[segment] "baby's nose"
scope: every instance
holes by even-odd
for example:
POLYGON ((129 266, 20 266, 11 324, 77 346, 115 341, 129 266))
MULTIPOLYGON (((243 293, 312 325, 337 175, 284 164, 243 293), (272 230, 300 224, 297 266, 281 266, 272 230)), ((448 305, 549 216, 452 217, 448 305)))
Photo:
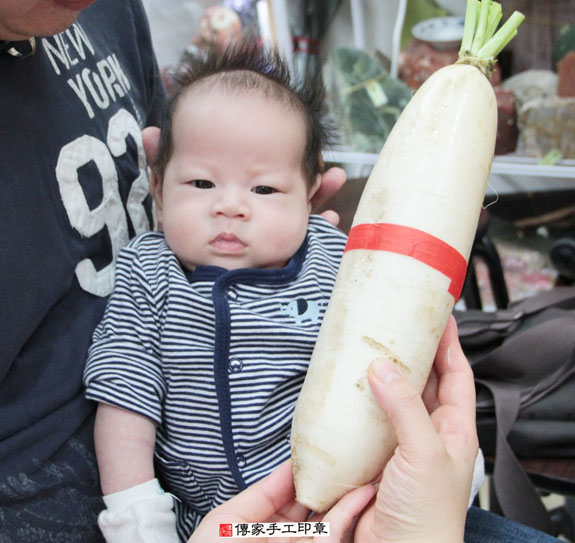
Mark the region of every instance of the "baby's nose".
POLYGON ((240 218, 249 218, 250 210, 245 198, 237 191, 227 191, 221 194, 214 205, 213 211, 215 215, 222 215, 227 217, 240 218))

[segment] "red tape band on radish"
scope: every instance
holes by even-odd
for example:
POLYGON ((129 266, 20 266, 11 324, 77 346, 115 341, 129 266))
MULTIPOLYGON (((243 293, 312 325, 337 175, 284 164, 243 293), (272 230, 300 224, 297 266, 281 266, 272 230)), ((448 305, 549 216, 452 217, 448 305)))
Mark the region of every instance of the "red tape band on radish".
POLYGON ((353 227, 350 231, 345 251, 360 249, 385 251, 404 255, 414 258, 444 274, 451 279, 448 291, 458 301, 464 283, 467 265, 465 258, 454 248, 438 238, 418 229, 389 223, 378 223, 374 224, 360 224, 353 227))

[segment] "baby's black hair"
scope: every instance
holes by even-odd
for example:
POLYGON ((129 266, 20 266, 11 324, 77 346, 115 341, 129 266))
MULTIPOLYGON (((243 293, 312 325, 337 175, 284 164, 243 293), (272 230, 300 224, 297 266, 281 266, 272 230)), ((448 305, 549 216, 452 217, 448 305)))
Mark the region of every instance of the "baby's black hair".
POLYGON ((277 51, 263 46, 253 39, 247 38, 222 51, 212 49, 203 57, 192 57, 187 61, 185 69, 174 75, 177 85, 177 89, 167 102, 161 122, 161 132, 158 153, 152 168, 161 181, 173 151, 172 130, 172 120, 180 98, 190 89, 202 85, 224 86, 231 90, 257 90, 266 96, 284 103, 302 114, 307 132, 302 165, 304 175, 310 187, 315 183, 317 174, 323 172, 323 162, 321 158, 321 150, 332 143, 332 130, 326 118, 325 103, 325 89, 320 75, 303 76, 297 83, 291 74, 286 62, 277 51))

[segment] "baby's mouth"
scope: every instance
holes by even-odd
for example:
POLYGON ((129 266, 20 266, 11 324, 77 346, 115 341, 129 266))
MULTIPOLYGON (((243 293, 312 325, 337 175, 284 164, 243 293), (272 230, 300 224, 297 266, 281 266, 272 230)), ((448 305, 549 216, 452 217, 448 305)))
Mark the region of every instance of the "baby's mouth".
POLYGON ((247 245, 243 241, 233 234, 229 233, 222 233, 212 240, 210 244, 214 249, 221 252, 230 253, 234 253, 241 252, 247 245))

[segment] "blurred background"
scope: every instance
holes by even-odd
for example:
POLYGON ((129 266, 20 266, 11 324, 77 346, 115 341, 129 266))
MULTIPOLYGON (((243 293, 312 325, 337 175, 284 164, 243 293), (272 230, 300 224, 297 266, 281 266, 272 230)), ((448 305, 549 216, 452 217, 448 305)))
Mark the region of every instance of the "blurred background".
MULTIPOLYGON (((321 71, 326 85, 329 111, 339 130, 339 146, 325 151, 326 162, 345 167, 350 182, 328 205, 342 215, 341 229, 348 229, 363 186, 391 128, 413 93, 432 72, 457 60, 466 0, 144 0, 163 78, 169 93, 175 88, 174 74, 185 67, 190 56, 202 54, 209 45, 223 47, 249 32, 278 47, 293 66, 294 73, 300 75, 310 70, 321 71)), ((502 0, 503 21, 516 9, 527 16, 517 36, 499 57, 492 81, 497 96, 499 117, 496 151, 481 225, 481 234, 494 244, 503 265, 503 283, 512 301, 558 284, 572 284, 575 280, 575 2, 571 0, 502 0)), ((488 265, 478 258, 474 267, 481 299, 473 301, 488 310, 497 307, 488 265)))

